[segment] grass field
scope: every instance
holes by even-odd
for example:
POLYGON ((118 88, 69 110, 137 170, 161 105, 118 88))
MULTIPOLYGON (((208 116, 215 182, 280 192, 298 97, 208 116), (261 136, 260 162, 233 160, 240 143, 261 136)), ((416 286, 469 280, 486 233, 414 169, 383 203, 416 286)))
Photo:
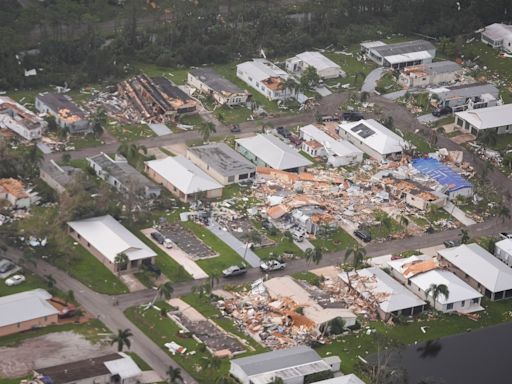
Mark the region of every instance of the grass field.
POLYGON ((316 239, 310 241, 314 246, 319 248, 326 252, 335 252, 343 249, 347 249, 358 243, 350 234, 349 234, 341 228, 337 228, 325 235, 318 235, 316 239))
POLYGON ((10 287, 5 285, 4 281, 0 281, 0 297, 39 288, 48 289, 47 284, 42 278, 27 271, 22 270, 15 274, 20 274, 26 277, 26 281, 19 285, 10 287))
POLYGON ((178 85, 184 85, 186 82, 189 69, 187 68, 174 68, 164 67, 158 66, 154 64, 137 64, 136 67, 147 75, 151 77, 163 76, 167 78, 173 82, 178 85))
POLYGON ((145 138, 154 137, 155 135, 153 131, 146 125, 142 124, 130 124, 130 125, 115 123, 117 124, 107 124, 107 130, 121 142, 129 142, 134 141, 145 138))
POLYGON ((353 54, 351 55, 346 55, 334 52, 324 52, 323 54, 339 65, 346 73, 348 77, 341 79, 335 79, 327 81, 327 84, 332 85, 339 83, 343 84, 350 83, 351 87, 356 89, 360 89, 367 74, 376 67, 372 62, 365 63, 357 60, 357 55, 359 50, 359 46, 353 46, 348 52, 353 54))

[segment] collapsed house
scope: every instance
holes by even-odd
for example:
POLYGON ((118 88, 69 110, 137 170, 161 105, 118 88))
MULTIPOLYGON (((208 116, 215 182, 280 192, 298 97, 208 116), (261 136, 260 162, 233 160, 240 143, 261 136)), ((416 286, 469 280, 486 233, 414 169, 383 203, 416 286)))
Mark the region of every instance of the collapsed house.
POLYGON ((84 111, 75 104, 71 99, 71 98, 61 93, 44 93, 36 96, 35 102, 35 106, 38 111, 53 116, 57 125, 72 134, 84 134, 92 132, 92 126, 84 111))
POLYGON ((247 104, 251 96, 248 92, 242 89, 217 73, 213 68, 206 67, 204 68, 194 68, 189 71, 187 81, 189 85, 197 89, 202 93, 212 96, 218 104, 231 106, 247 104))
POLYGON ((386 321, 392 316, 396 317, 401 315, 408 316, 419 314, 425 309, 426 303, 408 290, 401 284, 395 280, 385 272, 378 268, 373 267, 345 273, 340 273, 339 277, 352 289, 356 291, 371 305, 375 307, 381 319, 386 321))
POLYGON ((16 133, 23 138, 27 140, 36 140, 41 138, 48 124, 42 119, 29 110, 8 97, 4 97, 0 96, 0 129, 8 129, 16 133))
POLYGON ((429 96, 433 104, 438 108, 444 108, 449 107, 455 112, 491 107, 496 106, 499 95, 499 89, 494 85, 487 83, 483 84, 479 83, 474 83, 434 88, 429 90, 429 96))
POLYGON ((121 116, 125 119, 132 122, 163 123, 174 121, 176 115, 193 112, 196 110, 197 104, 193 99, 178 87, 174 86, 169 80, 163 77, 149 78, 146 74, 141 74, 119 83, 117 87, 117 92, 123 103, 112 112, 114 116, 121 116))
POLYGON ((439 192, 433 191, 424 185, 413 180, 403 180, 392 177, 384 177, 382 180, 382 184, 385 190, 389 192, 393 196, 398 199, 405 201, 410 206, 425 211, 432 205, 440 207, 444 206, 447 201, 447 196, 439 192))
POLYGON ((29 209, 32 203, 38 200, 35 194, 33 194, 28 190, 27 190, 22 182, 16 179, 10 178, 0 179, 0 199, 8 202, 16 209, 29 209))
POLYGON ((416 88, 455 82, 463 77, 463 67, 456 63, 451 61, 439 61, 441 62, 436 62, 407 67, 401 72, 397 82, 405 88, 416 88))

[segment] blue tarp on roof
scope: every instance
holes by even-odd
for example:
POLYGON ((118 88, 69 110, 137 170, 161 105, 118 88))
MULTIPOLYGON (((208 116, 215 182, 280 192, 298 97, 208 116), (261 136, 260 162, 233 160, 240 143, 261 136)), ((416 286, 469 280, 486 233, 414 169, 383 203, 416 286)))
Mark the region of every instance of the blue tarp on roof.
POLYGON ((412 161, 412 165, 423 174, 432 178, 442 185, 447 186, 450 193, 465 188, 473 188, 473 185, 452 169, 433 158, 419 158, 412 161))

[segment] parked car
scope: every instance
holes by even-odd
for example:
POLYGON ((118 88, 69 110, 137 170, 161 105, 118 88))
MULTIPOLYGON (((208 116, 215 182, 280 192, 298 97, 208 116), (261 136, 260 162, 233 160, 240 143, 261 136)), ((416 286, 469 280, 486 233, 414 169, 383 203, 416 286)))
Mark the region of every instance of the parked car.
POLYGON ((10 261, 6 259, 2 259, 1 261, 0 259, 0 274, 6 273, 7 272, 15 268, 16 266, 15 264, 10 261))
POLYGON ((364 117, 361 112, 351 111, 349 112, 343 112, 342 116, 342 120, 346 121, 350 121, 353 122, 358 121, 364 119, 364 117))
POLYGON ((263 272, 269 272, 273 271, 282 270, 286 267, 286 263, 282 262, 281 261, 272 259, 274 260, 269 260, 265 262, 261 263, 260 268, 263 272))
POLYGON ((288 138, 292 135, 290 131, 286 128, 282 126, 281 126, 276 129, 276 130, 278 134, 286 138, 288 138))
POLYGON ((151 233, 151 237, 157 242, 162 245, 163 245, 165 241, 165 237, 159 232, 157 231, 155 231, 151 233))
POLYGON ((302 139, 299 137, 295 135, 291 135, 289 138, 290 142, 296 146, 298 146, 302 144, 302 139))
POLYGON ((500 232, 499 234, 499 238, 502 239, 512 239, 512 233, 504 232, 500 232))
POLYGON ((460 240, 456 239, 457 240, 448 240, 443 242, 446 248, 450 248, 458 246, 461 244, 460 240))
POLYGON ((18 285, 22 283, 26 280, 25 276, 21 275, 15 275, 5 280, 5 284, 8 286, 14 286, 18 285))
POLYGON ((452 113, 452 108, 450 107, 441 107, 443 108, 438 108, 432 111, 432 115, 435 117, 440 117, 452 113))
POLYGON ((359 238, 365 242, 370 242, 372 238, 371 239, 371 235, 368 231, 362 230, 356 230, 355 232, 354 230, 354 235, 359 238))
POLYGON ((226 277, 232 277, 245 274, 247 271, 247 270, 244 266, 240 266, 234 265, 235 266, 231 266, 226 269, 222 271, 223 276, 226 277))
POLYGON ((166 238, 165 239, 163 244, 165 248, 169 249, 173 247, 173 243, 170 239, 166 238))
POLYGON ((234 133, 238 133, 242 131, 241 130, 238 124, 235 124, 231 127, 230 132, 234 133))

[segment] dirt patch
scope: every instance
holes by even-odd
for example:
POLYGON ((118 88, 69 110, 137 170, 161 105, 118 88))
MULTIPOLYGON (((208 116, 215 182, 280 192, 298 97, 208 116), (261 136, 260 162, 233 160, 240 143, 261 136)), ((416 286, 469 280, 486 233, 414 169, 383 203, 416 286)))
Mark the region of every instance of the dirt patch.
POLYGON ((95 357, 114 352, 113 347, 102 344, 93 344, 87 340, 84 336, 71 332, 59 332, 29 339, 14 347, 4 347, 0 348, 0 377, 13 378, 24 376, 28 374, 34 369, 44 368, 95 357))

